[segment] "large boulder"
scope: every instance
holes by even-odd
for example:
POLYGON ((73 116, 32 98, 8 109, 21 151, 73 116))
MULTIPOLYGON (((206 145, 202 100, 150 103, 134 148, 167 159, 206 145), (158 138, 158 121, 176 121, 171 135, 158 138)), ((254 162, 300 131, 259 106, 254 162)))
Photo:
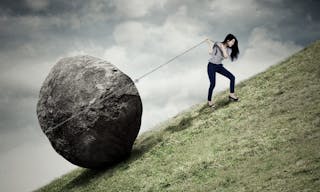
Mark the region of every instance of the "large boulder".
POLYGON ((133 144, 140 130, 142 111, 142 104, 140 96, 132 80, 112 64, 104 60, 94 57, 86 55, 67 57, 60 60, 55 64, 46 78, 41 87, 36 111, 41 128, 49 140, 55 151, 61 155, 70 162, 74 164, 82 167, 95 169, 109 166, 121 161, 130 156, 133 144))

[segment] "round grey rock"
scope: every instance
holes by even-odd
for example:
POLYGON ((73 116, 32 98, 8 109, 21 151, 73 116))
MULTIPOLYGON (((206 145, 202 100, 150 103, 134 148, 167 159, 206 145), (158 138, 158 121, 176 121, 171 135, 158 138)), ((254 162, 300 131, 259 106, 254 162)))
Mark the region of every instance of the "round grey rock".
POLYGON ((129 77, 109 62, 98 58, 87 55, 79 55, 81 56, 68 57, 60 59, 53 67, 44 81, 41 87, 36 108, 37 115, 40 126, 55 150, 58 153, 71 163, 82 167, 94 169, 105 167, 115 164, 125 159, 130 156, 133 144, 139 132, 141 123, 142 111, 142 102, 137 89, 130 77, 129 77))

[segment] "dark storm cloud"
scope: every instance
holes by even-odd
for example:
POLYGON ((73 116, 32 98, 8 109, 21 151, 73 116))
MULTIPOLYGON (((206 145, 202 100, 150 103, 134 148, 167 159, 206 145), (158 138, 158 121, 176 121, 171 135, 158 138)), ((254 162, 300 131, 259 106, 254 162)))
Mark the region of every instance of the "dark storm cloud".
MULTIPOLYGON (((14 49, 20 45, 26 43, 31 42, 35 44, 39 42, 43 43, 44 41, 51 42, 57 42, 66 43, 63 47, 67 47, 67 43, 71 43, 70 40, 74 40, 85 39, 85 37, 95 39, 105 33, 107 28, 97 25, 99 19, 109 20, 108 27, 112 27, 113 22, 110 20, 116 17, 111 17, 113 14, 112 4, 104 1, 94 1, 95 3, 84 1, 48 1, 47 6, 43 7, 43 9, 35 9, 31 7, 27 1, 9 1, 5 0, 0 3, 1 17, 0 22, 1 26, 7 26, 0 29, 0 42, 1 40, 0 50, 4 51, 7 50, 14 49)), ((37 2, 37 0, 29 2, 37 2)), ((44 0, 38 2, 46 2, 44 0)))
POLYGON ((267 24, 271 31, 275 31, 279 34, 278 38, 284 41, 293 40, 297 43, 302 45, 306 45, 320 38, 320 33, 317 31, 320 31, 320 14, 319 9, 320 5, 320 1, 312 0, 301 1, 297 0, 282 0, 280 4, 276 1, 271 1, 264 0, 260 1, 256 1, 261 5, 261 8, 267 7, 271 7, 278 13, 278 17, 274 18, 276 20, 270 20, 267 24))
MULTIPOLYGON (((104 46, 113 41, 111 39, 107 39, 116 23, 119 23, 127 18, 116 11, 114 1, 48 1, 47 5, 42 9, 34 9, 26 0, 13 1, 5 0, 0 3, 2 17, 8 17, 0 20, 1 26, 7 26, 0 29, 0 50, 3 51, 15 48, 24 43, 33 42, 34 44, 45 41, 58 43, 61 39, 61 44, 66 47, 73 43, 72 40, 76 41, 89 39, 98 43, 106 42, 104 46), (106 20, 96 21, 93 18, 102 18, 106 20)), ((296 39, 298 43, 305 44, 310 43, 317 30, 316 26, 308 24, 308 19, 314 23, 319 23, 319 13, 317 9, 320 5, 320 1, 295 1, 291 0, 279 1, 260 0, 256 2, 258 6, 255 10, 249 10, 253 18, 248 18, 242 19, 237 15, 224 18, 219 18, 215 17, 215 11, 223 11, 222 9, 209 11, 209 8, 212 1, 202 1, 196 4, 194 0, 188 0, 182 2, 188 9, 187 15, 199 20, 207 22, 207 34, 213 31, 217 34, 224 34, 226 28, 240 36, 244 36, 248 34, 252 27, 259 25, 263 25, 275 30, 278 30, 282 38, 290 39, 294 36, 299 35, 296 39), (272 9, 277 17, 267 16, 258 20, 254 20, 256 12, 265 10, 272 9), (314 34, 311 34, 308 39, 304 38, 303 31, 312 31, 314 34), (286 18, 281 18, 288 13, 292 13, 286 18), (300 35, 295 33, 300 30, 300 35), (210 11, 213 15, 207 15, 210 11)), ((178 7, 181 6, 181 1, 167 1, 162 10, 156 9, 152 11, 152 18, 148 15, 135 19, 155 24, 161 24, 167 16, 176 12, 178 7)))
MULTIPOLYGON (((310 14, 310 15, 314 21, 319 21, 320 19, 319 6, 320 8, 320 1, 314 0, 307 0, 303 1, 297 0, 283 0, 283 3, 281 4, 281 8, 285 9, 289 9, 292 10, 293 14, 294 15, 298 14, 299 15, 303 15, 310 14)), ((261 1, 264 2, 266 1, 261 1)), ((264 5, 263 3, 262 5, 264 5)))
MULTIPOLYGON (((8 0, 1 0, 0 5, 1 15, 21 16, 34 15, 38 15, 45 16, 62 14, 70 12, 76 12, 83 9, 87 1, 82 0, 78 0, 64 1, 65 0, 43 1, 39 2, 39 3, 43 2, 46 3, 44 7, 40 9, 41 8, 37 9, 36 8, 32 6, 31 1, 21 0, 14 0, 16 1, 8 0)), ((33 2, 37 4, 37 0, 33 2)))

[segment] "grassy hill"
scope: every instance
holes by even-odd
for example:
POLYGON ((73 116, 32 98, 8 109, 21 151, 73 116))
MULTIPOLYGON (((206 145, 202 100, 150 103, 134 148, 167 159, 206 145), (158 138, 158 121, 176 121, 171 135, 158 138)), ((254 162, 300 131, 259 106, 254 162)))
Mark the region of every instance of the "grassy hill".
POLYGON ((242 101, 229 103, 227 98, 228 89, 219 93, 214 97, 218 108, 214 111, 207 107, 207 101, 193 106, 162 123, 153 130, 144 133, 137 138, 130 158, 114 167, 99 171, 79 168, 56 179, 36 191, 220 191, 247 191, 320 191, 320 39, 292 56, 260 73, 236 85, 236 93, 242 101))

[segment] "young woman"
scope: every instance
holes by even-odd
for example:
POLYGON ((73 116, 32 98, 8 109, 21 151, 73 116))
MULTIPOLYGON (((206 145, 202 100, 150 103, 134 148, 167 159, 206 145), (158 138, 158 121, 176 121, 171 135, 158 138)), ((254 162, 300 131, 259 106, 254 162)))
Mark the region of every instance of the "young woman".
POLYGON ((212 55, 211 56, 208 61, 209 61, 207 65, 207 71, 209 78, 210 82, 210 86, 208 92, 208 105, 211 107, 215 107, 215 103, 211 101, 212 93, 215 86, 216 74, 216 72, 220 73, 220 74, 225 76, 230 79, 230 89, 229 100, 236 101, 238 101, 238 96, 237 98, 234 92, 235 80, 235 79, 234 75, 229 71, 225 68, 223 67, 222 60, 230 57, 231 61, 233 61, 238 58, 239 51, 237 38, 233 35, 232 34, 228 34, 225 38, 223 42, 217 42, 213 43, 210 39, 206 39, 209 45, 209 55, 212 55))

